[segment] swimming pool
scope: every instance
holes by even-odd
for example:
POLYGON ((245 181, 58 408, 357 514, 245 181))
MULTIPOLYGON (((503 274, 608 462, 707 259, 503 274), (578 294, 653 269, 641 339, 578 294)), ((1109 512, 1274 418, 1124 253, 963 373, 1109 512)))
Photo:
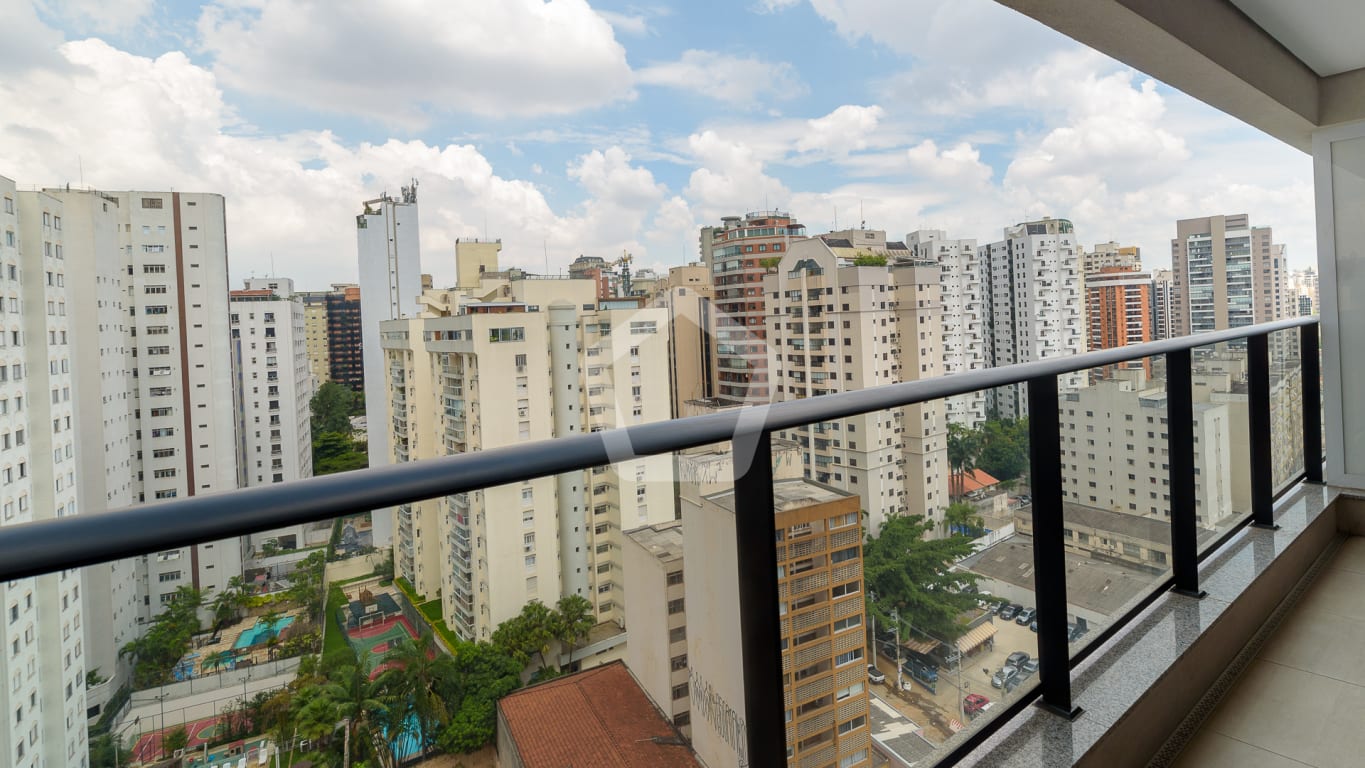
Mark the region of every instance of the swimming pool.
POLYGON ((233 645, 234 649, 248 648, 267 641, 271 638, 277 636, 286 627, 295 621, 293 616, 285 616, 276 620, 272 627, 264 622, 259 620, 251 627, 241 632, 233 645))
POLYGON ((421 750, 420 728, 415 715, 409 715, 405 720, 405 724, 403 732, 399 734, 397 738, 390 741, 390 749, 396 762, 401 764, 410 758, 417 755, 421 750))

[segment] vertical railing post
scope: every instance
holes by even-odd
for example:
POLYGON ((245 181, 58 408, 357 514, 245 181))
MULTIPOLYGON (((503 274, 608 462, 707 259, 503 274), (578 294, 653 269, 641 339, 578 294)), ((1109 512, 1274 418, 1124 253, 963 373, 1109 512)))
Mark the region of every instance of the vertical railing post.
POLYGON ((773 489, 771 435, 767 430, 755 429, 736 434, 733 440, 736 542, 738 561, 738 588, 745 716, 747 760, 740 763, 751 768, 786 765, 785 711, 783 677, 781 662, 781 633, 775 533, 776 528, 773 489))
POLYGON ((1193 396, 1191 350, 1185 349, 1166 353, 1167 384, 1167 424, 1172 556, 1176 593, 1201 598, 1207 594, 1199 589, 1196 490, 1194 455, 1193 396))
POLYGON ((1248 371, 1248 406, 1252 526, 1264 528, 1275 528, 1273 517, 1273 501, 1274 487, 1272 445, 1272 411, 1270 385, 1269 333, 1260 333, 1247 337, 1248 371))
POLYGON ((1320 349, 1320 323, 1301 326, 1301 367, 1304 454, 1305 468, 1305 481, 1312 483, 1323 483, 1323 470, 1320 349))
POLYGON ((1035 599, 1037 606, 1039 674, 1042 696, 1039 705, 1070 720, 1081 713, 1071 702, 1065 559, 1059 396, 1058 379, 1054 374, 1028 380, 1030 476, 1032 496, 1035 599))

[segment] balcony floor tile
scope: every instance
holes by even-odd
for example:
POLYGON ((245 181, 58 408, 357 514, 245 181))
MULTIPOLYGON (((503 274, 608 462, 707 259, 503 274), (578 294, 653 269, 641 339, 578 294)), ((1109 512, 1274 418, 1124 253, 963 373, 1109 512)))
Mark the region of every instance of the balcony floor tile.
POLYGON ((1189 746, 1175 764, 1175 768, 1296 768, 1308 765, 1218 733, 1202 732, 1189 746))

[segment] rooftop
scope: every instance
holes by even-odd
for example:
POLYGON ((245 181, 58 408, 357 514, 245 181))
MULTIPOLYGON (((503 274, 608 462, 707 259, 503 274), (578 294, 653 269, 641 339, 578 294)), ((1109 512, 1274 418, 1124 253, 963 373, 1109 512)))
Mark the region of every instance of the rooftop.
POLYGON ((683 559, 683 534, 681 521, 675 520, 667 522, 638 528, 625 532, 628 537, 652 554, 656 559, 665 562, 683 559))
POLYGON ((700 764, 680 736, 653 705, 622 662, 616 662, 515 692, 501 699, 498 706, 522 765, 528 768, 632 768, 645 765, 660 768, 700 768, 700 764))
MULTIPOLYGON (((775 512, 815 505, 846 498, 855 498, 857 495, 801 478, 792 478, 773 482, 773 497, 775 512)), ((706 496, 706 499, 729 511, 734 512, 734 490, 727 490, 722 492, 706 496)))
MULTIPOLYGON (((1065 556, 1068 603, 1107 616, 1114 615, 1145 591, 1151 588, 1153 576, 1149 571, 1085 557, 1068 551, 1065 556)), ((1016 535, 960 561, 959 566, 983 576, 1036 592, 1032 536, 1016 535)))

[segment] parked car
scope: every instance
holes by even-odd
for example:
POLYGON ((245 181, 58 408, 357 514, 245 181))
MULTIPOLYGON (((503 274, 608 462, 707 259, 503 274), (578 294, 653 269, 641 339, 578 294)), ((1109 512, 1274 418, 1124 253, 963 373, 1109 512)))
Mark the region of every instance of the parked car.
POLYGON ((989 699, 983 695, 973 693, 966 696, 963 703, 964 714, 968 717, 974 717, 989 708, 991 703, 989 699))
POLYGON ((1025 678, 1022 674, 1016 674, 1016 675, 1006 680, 1003 687, 1004 693, 1009 693, 1022 684, 1025 678))
POLYGON ((1028 607, 1019 612, 1014 621, 1019 625, 1024 626, 1034 621, 1036 614, 1036 609, 1032 607, 1028 607))
POLYGON ((1031 621, 1029 625, 1030 630, 1035 633, 1037 632, 1037 623, 1036 619, 1031 621))
POLYGON ((1012 620, 1017 613, 1022 610, 1022 606, 1015 604, 1009 604, 1002 606, 998 613, 999 618, 1006 620, 1012 620))
POLYGON ((897 649, 894 640, 882 640, 877 643, 880 652, 889 659, 893 660, 897 658, 897 649))
POLYGON ((915 679, 930 683, 936 683, 938 679, 938 674, 937 670, 933 665, 929 664, 918 658, 911 658, 906 660, 902 664, 902 671, 907 675, 915 679))
POLYGON ((1007 682, 1018 676, 1018 670, 1012 666, 1003 666, 992 678, 992 686, 995 688, 1003 688, 1007 682))
POLYGON ((1027 676, 1036 673, 1038 669, 1039 663, 1037 658, 1029 658, 1020 665, 1019 668, 1021 675, 1027 676))
POLYGON ((1073 643, 1088 632, 1088 627, 1082 621, 1077 623, 1068 623, 1068 641, 1073 643))
POLYGON ((1018 668, 1023 663, 1029 660, 1031 654, 1021 651, 1016 651, 1008 655, 1005 665, 1018 668))
POLYGON ((884 683, 886 679, 886 675, 879 670, 875 665, 868 665, 868 672, 869 680, 873 683, 884 683))

